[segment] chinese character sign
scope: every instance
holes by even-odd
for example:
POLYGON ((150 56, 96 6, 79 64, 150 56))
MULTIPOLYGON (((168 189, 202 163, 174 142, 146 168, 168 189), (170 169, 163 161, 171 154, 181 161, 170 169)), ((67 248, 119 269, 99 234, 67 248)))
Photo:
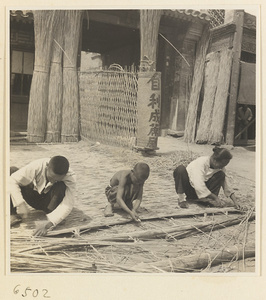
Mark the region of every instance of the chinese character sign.
POLYGON ((161 72, 140 72, 138 79, 138 98, 137 102, 138 118, 137 137, 137 141, 136 145, 138 149, 139 148, 150 150, 154 150, 158 149, 157 144, 158 137, 160 134, 160 125, 161 103, 161 72))

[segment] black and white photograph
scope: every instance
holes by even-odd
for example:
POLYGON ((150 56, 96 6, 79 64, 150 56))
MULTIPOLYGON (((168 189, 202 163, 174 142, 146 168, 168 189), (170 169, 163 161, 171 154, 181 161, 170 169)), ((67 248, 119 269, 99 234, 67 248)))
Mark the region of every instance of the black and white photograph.
MULTIPOLYGON (((6 94, 8 146, 6 156, 5 227, 6 254, 5 271, 9 276, 50 275, 117 275, 204 276, 258 276, 260 269, 260 129, 261 122, 260 111, 258 29, 259 6, 241 7, 231 7, 137 8, 61 8, 28 6, 7 8, 6 94)), ((56 299, 48 289, 18 283, 11 292, 19 299, 23 297, 56 299)))

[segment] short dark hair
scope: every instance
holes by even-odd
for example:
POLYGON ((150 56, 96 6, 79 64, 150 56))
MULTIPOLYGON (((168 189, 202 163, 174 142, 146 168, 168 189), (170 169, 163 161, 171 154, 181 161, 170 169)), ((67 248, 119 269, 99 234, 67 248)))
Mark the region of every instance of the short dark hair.
POLYGON ((141 179, 145 179, 145 180, 149 177, 150 169, 148 164, 140 162, 141 163, 137 163, 134 167, 134 170, 139 174, 141 175, 141 179))
POLYGON ((218 147, 214 147, 213 149, 213 153, 214 152, 212 156, 213 156, 213 157, 216 161, 220 161, 226 159, 227 159, 231 160, 233 156, 232 155, 229 150, 225 149, 227 148, 218 147))
POLYGON ((69 161, 63 156, 55 156, 51 158, 49 164, 54 173, 58 175, 63 175, 67 174, 67 173, 69 169, 69 161))

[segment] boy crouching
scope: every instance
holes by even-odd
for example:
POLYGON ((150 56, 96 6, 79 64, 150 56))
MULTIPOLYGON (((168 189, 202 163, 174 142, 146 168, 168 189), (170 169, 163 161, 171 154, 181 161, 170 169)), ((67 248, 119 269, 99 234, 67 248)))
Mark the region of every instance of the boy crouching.
POLYGON ((132 170, 121 170, 114 174, 110 181, 110 185, 105 188, 105 193, 109 202, 105 209, 104 214, 106 217, 113 216, 113 208, 121 208, 130 215, 133 220, 139 222, 140 220, 137 211, 142 201, 143 187, 145 182, 149 176, 150 170, 149 166, 145 163, 137 163, 132 170))

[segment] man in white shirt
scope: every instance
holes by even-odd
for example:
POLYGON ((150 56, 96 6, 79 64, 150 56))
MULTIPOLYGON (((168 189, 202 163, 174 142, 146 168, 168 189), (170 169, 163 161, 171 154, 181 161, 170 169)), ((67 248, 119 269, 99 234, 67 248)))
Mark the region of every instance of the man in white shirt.
POLYGON ((11 174, 10 179, 11 211, 11 215, 15 215, 18 213, 24 217, 27 215, 28 211, 26 203, 38 210, 42 210, 46 213, 47 221, 37 227, 33 235, 40 236, 46 235, 47 231, 50 230, 68 216, 74 206, 74 202, 76 195, 76 177, 73 171, 69 167, 69 162, 64 156, 55 156, 50 159, 46 158, 40 159, 32 162, 11 174))

